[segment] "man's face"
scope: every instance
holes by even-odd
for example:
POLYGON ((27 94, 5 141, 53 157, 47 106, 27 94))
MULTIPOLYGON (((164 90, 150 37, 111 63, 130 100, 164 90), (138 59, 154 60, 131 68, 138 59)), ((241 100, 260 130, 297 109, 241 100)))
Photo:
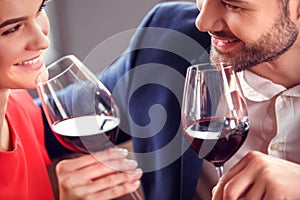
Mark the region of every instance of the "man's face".
POLYGON ((297 38, 298 34, 298 27, 291 21, 289 12, 288 5, 281 4, 276 0, 254 1, 248 0, 237 0, 233 1, 229 0, 197 0, 198 7, 201 11, 196 21, 196 25, 200 31, 209 32, 212 38, 211 58, 212 62, 223 62, 232 64, 237 71, 244 70, 263 62, 273 61, 288 50, 293 45, 297 38))

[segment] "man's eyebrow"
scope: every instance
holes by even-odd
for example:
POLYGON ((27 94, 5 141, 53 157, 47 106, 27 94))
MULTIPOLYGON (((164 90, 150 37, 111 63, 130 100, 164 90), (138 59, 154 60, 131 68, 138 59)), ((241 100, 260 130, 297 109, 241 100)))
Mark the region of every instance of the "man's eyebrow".
POLYGON ((24 21, 28 19, 27 17, 19 17, 21 18, 17 18, 9 19, 0 24, 0 28, 2 28, 11 24, 14 24, 19 22, 24 21))
POLYGON ((226 2, 233 2, 240 3, 247 4, 250 2, 243 0, 226 0, 226 2))

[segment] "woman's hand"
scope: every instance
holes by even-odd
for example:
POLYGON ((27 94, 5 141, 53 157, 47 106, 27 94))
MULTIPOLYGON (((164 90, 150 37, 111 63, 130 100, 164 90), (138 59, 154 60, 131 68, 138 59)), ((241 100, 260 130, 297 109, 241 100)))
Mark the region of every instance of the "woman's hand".
POLYGON ((94 154, 81 156, 81 157, 59 161, 56 167, 56 171, 59 189, 59 196, 61 200, 90 199, 113 199, 134 191, 138 189, 140 185, 140 179, 142 175, 142 170, 137 168, 137 161, 126 159, 128 153, 126 149, 114 148, 99 152, 94 154))
POLYGON ((213 200, 234 200, 242 198, 246 200, 261 200, 294 199, 300 199, 300 165, 281 159, 270 156, 256 151, 252 151, 242 158, 238 163, 222 176, 218 183, 213 190, 213 200))

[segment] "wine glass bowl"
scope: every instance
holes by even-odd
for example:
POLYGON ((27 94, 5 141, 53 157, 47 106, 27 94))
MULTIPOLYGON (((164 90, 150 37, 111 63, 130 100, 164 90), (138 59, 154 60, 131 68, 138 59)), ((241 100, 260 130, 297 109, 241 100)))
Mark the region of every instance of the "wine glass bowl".
POLYGON ((55 136, 62 145, 75 152, 86 153, 100 151, 113 146, 116 141, 120 119, 118 108, 110 93, 104 85, 99 81, 95 75, 91 73, 83 63, 73 55, 68 55, 58 60, 47 67, 47 70, 41 72, 36 79, 37 89, 46 117, 55 136))
POLYGON ((220 177, 222 175, 224 163, 239 149, 246 139, 249 129, 249 120, 247 112, 245 100, 239 82, 235 73, 231 66, 226 66, 221 63, 215 66, 208 64, 201 64, 192 66, 187 69, 183 98, 182 113, 182 124, 184 131, 184 135, 187 140, 195 151, 203 158, 213 164, 217 169, 220 177))

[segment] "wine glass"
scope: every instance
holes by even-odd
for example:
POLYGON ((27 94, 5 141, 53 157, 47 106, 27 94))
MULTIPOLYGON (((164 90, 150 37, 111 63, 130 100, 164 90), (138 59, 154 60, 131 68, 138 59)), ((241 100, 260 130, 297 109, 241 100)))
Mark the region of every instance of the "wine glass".
POLYGON ((247 136, 249 129, 249 121, 245 99, 235 72, 232 67, 221 63, 213 65, 208 63, 204 64, 194 65, 188 68, 186 76, 184 89, 182 111, 182 124, 184 131, 184 136, 191 145, 194 150, 198 153, 200 157, 204 158, 215 166, 217 170, 219 178, 223 175, 223 164, 241 147, 247 136))
MULTIPOLYGON (((62 145, 71 150, 78 153, 92 153, 106 149, 113 146, 116 141, 118 133, 118 127, 120 123, 120 114, 116 103, 111 94, 108 90, 86 66, 77 58, 73 55, 66 55, 47 67, 47 70, 41 72, 36 79, 36 86, 39 97, 48 122, 55 136, 62 145)), ((138 192, 130 194, 135 199, 142 199, 138 192)))

